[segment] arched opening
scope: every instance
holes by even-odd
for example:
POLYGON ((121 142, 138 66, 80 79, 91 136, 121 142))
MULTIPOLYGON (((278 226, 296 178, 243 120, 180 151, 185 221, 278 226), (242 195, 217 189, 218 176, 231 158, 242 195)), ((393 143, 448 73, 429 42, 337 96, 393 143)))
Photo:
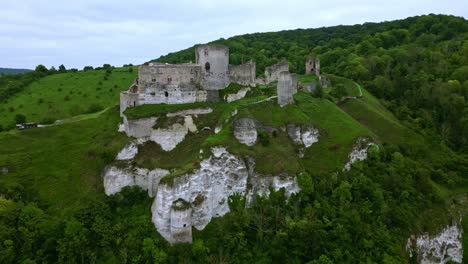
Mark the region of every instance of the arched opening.
POLYGON ((168 98, 168 94, 169 95, 167 91, 164 92, 166 98, 167 96, 168 98))
POLYGON ((205 64, 205 70, 208 71, 210 70, 210 64, 211 63, 207 62, 205 64))
POLYGON ((133 107, 136 107, 136 103, 137 102, 133 101, 133 107))
POLYGON ((184 224, 183 227, 186 227, 186 224, 184 224))

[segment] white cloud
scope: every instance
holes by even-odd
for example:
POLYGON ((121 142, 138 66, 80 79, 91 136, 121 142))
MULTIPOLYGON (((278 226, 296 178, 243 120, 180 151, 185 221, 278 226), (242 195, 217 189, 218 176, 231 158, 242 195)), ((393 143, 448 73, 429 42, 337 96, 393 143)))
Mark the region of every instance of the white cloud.
POLYGON ((320 1, 312 0, 301 0, 278 3, 265 0, 240 0, 234 1, 204 0, 199 1, 181 0, 142 0, 136 1, 94 0, 69 1, 49 0, 45 5, 43 1, 25 0, 2 2, 0 12, 0 67, 24 67, 33 68, 38 64, 44 64, 48 66, 64 64, 68 67, 81 68, 86 65, 96 66, 105 63, 120 65, 126 63, 140 63, 196 44, 240 34, 290 29, 373 22, 403 18, 409 16, 432 13, 452 14, 466 17, 468 8, 460 1, 452 0, 430 3, 420 0, 413 0, 377 3, 376 1, 364 0, 347 1, 339 0, 320 1))

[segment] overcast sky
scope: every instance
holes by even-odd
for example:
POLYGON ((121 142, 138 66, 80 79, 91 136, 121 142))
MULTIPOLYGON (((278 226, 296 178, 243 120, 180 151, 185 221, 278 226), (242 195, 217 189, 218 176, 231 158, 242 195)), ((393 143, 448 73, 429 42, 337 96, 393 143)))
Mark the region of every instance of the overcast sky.
POLYGON ((23 68, 32 68, 41 63, 48 67, 63 64, 68 68, 81 68, 87 65, 97 66, 106 63, 118 66, 129 63, 138 64, 193 45, 240 34, 302 28, 312 28, 344 24, 348 25, 366 22, 377 22, 404 18, 410 16, 433 13, 454 15, 468 17, 468 6, 466 0, 423 1, 416 0, 394 1, 358 0, 351 1, 329 0, 316 1, 312 0, 283 1, 261 0, 234 0, 230 1, 216 0, 129 0, 125 1, 109 0, 50 0, 46 1, 28 0, 14 1, 0 0, 0 67, 23 68))

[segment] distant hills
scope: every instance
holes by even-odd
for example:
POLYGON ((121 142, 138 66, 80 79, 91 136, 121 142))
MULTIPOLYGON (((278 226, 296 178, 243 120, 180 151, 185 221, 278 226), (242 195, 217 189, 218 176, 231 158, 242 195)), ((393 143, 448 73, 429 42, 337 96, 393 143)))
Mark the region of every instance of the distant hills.
POLYGON ((29 72, 33 70, 27 69, 21 69, 5 68, 0 68, 0 74, 18 74, 26 72, 29 72))

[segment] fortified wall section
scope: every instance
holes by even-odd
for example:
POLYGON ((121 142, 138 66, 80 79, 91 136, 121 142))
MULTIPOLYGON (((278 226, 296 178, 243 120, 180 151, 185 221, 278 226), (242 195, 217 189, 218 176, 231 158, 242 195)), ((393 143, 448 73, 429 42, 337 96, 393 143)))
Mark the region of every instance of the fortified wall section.
POLYGON ((289 65, 287 61, 282 61, 279 63, 265 68, 265 81, 267 84, 278 80, 279 74, 280 72, 285 71, 289 71, 289 65))
POLYGON ((228 67, 229 61, 229 51, 228 47, 220 45, 209 45, 204 46, 198 46, 196 49, 196 62, 201 68, 201 79, 200 83, 203 88, 207 90, 219 90, 223 89, 229 85, 229 71, 228 67))
POLYGON ((315 74, 318 78, 320 75, 320 60, 317 58, 310 57, 305 63, 305 67, 306 71, 305 73, 306 75, 315 74))
POLYGON ((242 85, 255 86, 256 82, 256 66, 255 62, 251 61, 247 62, 248 63, 237 65, 229 65, 229 76, 230 82, 237 83, 242 85))

